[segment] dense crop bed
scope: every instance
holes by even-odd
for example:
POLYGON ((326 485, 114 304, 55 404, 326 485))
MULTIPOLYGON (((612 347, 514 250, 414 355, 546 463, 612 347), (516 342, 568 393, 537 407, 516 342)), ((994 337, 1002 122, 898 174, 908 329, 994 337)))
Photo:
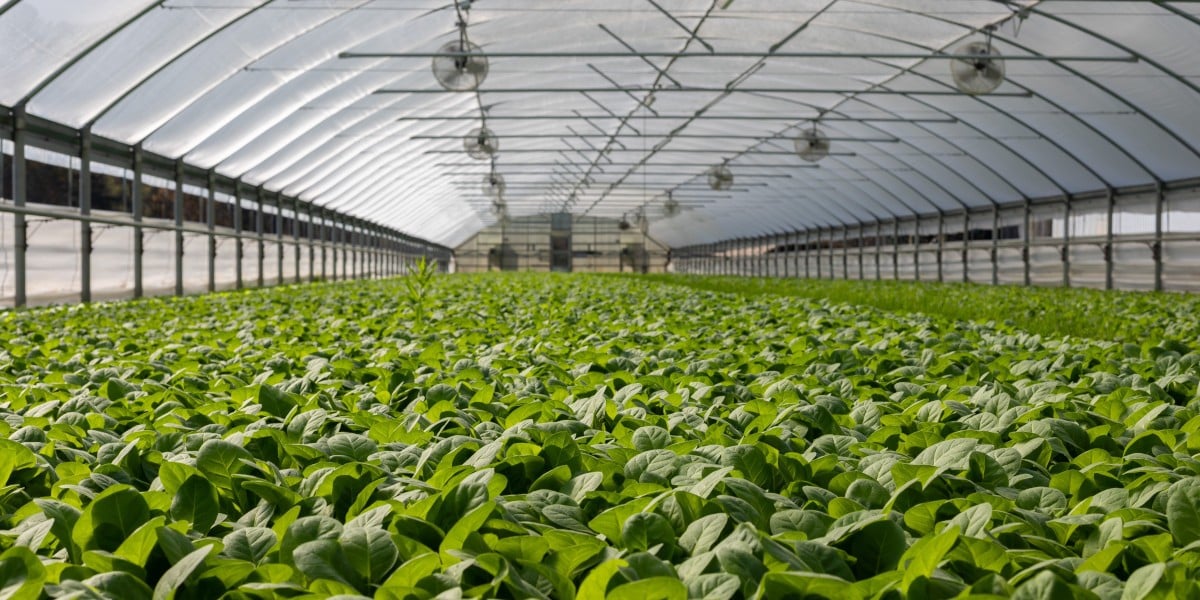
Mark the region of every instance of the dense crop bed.
POLYGON ((4 315, 0 378, 4 391, 0 471, 3 477, 0 594, 17 598, 242 598, 366 596, 389 599, 466 597, 615 599, 850 598, 1196 598, 1200 548, 1200 420, 1196 412, 1197 357, 1175 342, 1153 347, 1054 340, 989 327, 776 296, 723 295, 624 279, 573 277, 441 278, 413 307, 397 282, 356 283, 4 315))
POLYGON ((917 312, 961 320, 975 320, 1012 326, 1028 332, 1052 336, 1067 335, 1140 344, 1147 341, 1156 343, 1164 338, 1194 343, 1200 340, 1200 295, 1173 293, 1113 292, 1082 288, 1044 288, 1004 285, 998 286, 974 284, 901 281, 793 279, 695 276, 651 275, 650 279, 711 291, 756 295, 769 294, 829 300, 902 312, 917 312))

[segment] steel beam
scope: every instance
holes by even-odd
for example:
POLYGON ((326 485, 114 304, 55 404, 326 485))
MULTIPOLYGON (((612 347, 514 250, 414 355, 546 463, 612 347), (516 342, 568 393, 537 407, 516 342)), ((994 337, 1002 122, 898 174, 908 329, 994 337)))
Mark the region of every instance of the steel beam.
MULTIPOLYGON (((27 162, 25 157, 26 143, 26 124, 24 106, 17 106, 13 113, 13 156, 12 160, 13 202, 19 209, 27 204, 27 162)), ((27 250, 28 246, 26 217, 22 214, 14 214, 13 224, 14 228, 14 307, 20 308, 27 304, 27 250)))
POLYGON ((208 233, 207 238, 208 256, 207 265, 208 269, 207 278, 207 289, 210 293, 216 291, 216 273, 217 241, 215 233, 216 194, 215 171, 209 170, 207 182, 206 223, 208 233))
POLYGON ((937 280, 939 283, 944 282, 944 248, 945 226, 945 215, 943 211, 939 211, 938 216, 938 224, 936 256, 936 268, 937 280))
POLYGON ((283 195, 279 192, 274 193, 276 210, 274 222, 277 253, 276 261, 277 275, 276 285, 285 285, 285 280, 284 271, 285 251, 283 231, 283 195))
MULTIPOLYGON (((856 117, 838 117, 826 116, 806 118, 771 113, 760 115, 741 114, 733 115, 719 115, 715 114, 695 115, 684 114, 676 115, 657 115, 637 116, 637 120, 705 120, 728 121, 783 121, 788 122, 809 121, 818 119, 822 122, 885 123, 927 123, 950 124, 960 122, 956 117, 874 117, 870 116, 856 117)), ((601 115, 565 114, 552 114, 496 115, 487 117, 489 121, 509 121, 582 120, 590 122, 597 120, 623 120, 619 116, 608 114, 601 115)), ((427 121, 444 122, 467 121, 474 123, 479 121, 478 116, 454 115, 411 115, 396 118, 395 122, 414 122, 427 121)))
POLYGON ((80 142, 79 197, 79 213, 84 218, 80 220, 80 299, 82 303, 89 303, 92 299, 92 270, 93 234, 91 223, 88 219, 91 213, 92 188, 91 183, 91 148, 92 142, 90 129, 84 128, 81 132, 80 142))
POLYGON ((1160 292, 1164 290, 1164 256, 1163 236, 1164 230, 1163 223, 1165 199, 1165 192, 1163 186, 1159 184, 1156 191, 1154 239, 1152 249, 1154 261, 1154 290, 1160 292))
POLYGON ((133 239, 133 254, 134 298, 141 298, 144 293, 144 270, 143 266, 144 244, 144 229, 139 225, 143 219, 143 154, 141 144, 133 148, 132 156, 133 168, 133 178, 131 195, 132 199, 132 218, 135 224, 133 239))
POLYGON ((242 183, 239 178, 234 184, 233 196, 234 212, 233 218, 234 224, 234 229, 237 236, 235 240, 235 285, 236 289, 240 290, 244 288, 244 274, 243 269, 244 247, 242 236, 244 231, 243 216, 243 211, 241 201, 241 191, 242 183))
POLYGON ((260 289, 265 286, 265 236, 264 232, 265 228, 265 200, 263 187, 260 185, 256 190, 256 201, 257 205, 256 218, 256 228, 258 252, 257 253, 257 284, 260 289))
POLYGON ((1114 248, 1113 244, 1114 236, 1114 216, 1116 201, 1116 195, 1113 189, 1109 189, 1107 197, 1107 213, 1105 239, 1103 250, 1105 265, 1105 289, 1110 290, 1114 289, 1114 248))
MULTIPOLYGON (((722 51, 710 53, 682 52, 654 52, 629 50, 625 52, 605 51, 514 52, 510 51, 486 52, 488 58, 542 59, 573 58, 593 59, 598 58, 668 58, 677 60, 701 58, 815 59, 865 59, 890 60, 960 60, 973 61, 979 59, 976 55, 939 52, 900 53, 826 52, 746 52, 722 51)), ((1003 56, 1006 61, 1110 62, 1137 63, 1139 58, 1133 55, 1098 56, 1094 55, 1014 55, 1003 56)), ((342 52, 337 57, 341 59, 384 58, 432 58, 461 56, 466 53, 426 52, 342 52)), ((669 91, 671 87, 661 86, 661 89, 653 89, 645 91, 669 91)))
POLYGON ((1070 236, 1071 216, 1071 202, 1069 198, 1065 198, 1063 203, 1064 205, 1064 211, 1063 244, 1061 253, 1062 269, 1062 283, 1063 287, 1071 287, 1071 263, 1070 258, 1071 240, 1070 236))
POLYGON ((899 280, 899 257, 900 253, 899 230, 899 220, 894 218, 893 223, 892 255, 893 277, 894 280, 899 280))
POLYGON ((990 256, 991 260, 992 280, 992 285, 999 285, 999 278, 998 249, 1000 232, 999 219, 999 206, 994 204, 992 214, 992 234, 990 256))
POLYGON ((184 235, 183 231, 184 217, 184 191, 183 187, 184 167, 182 160, 177 160, 176 165, 174 186, 174 202, 173 206, 175 229, 174 233, 175 251, 175 283, 174 292, 176 296, 182 296, 184 292, 184 235))
POLYGON ((1032 210, 1031 203, 1026 201, 1024 205, 1024 217, 1022 255, 1023 265, 1024 270, 1023 281, 1025 286, 1031 285, 1031 236, 1032 210))
POLYGON ((301 271, 301 250, 299 233, 300 227, 300 217, 298 199, 292 197, 291 202, 293 215, 292 216, 292 234, 294 250, 294 266, 295 270, 294 277, 294 283, 299 284, 302 282, 301 271))

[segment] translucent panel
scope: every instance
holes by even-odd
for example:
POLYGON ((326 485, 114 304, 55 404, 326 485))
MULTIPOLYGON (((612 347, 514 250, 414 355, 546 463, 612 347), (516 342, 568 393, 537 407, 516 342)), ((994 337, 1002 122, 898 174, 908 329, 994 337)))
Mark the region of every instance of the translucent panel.
MULTIPOLYGON (((217 253, 215 261, 215 281, 218 289, 230 289, 236 287, 237 273, 236 240, 232 238, 220 237, 217 241, 217 253)), ((233 234, 232 230, 221 228, 224 233, 233 234)))
POLYGON ((242 1, 233 6, 226 0, 186 0, 167 7, 160 5, 119 31, 85 56, 47 86, 30 101, 29 111, 72 126, 81 126, 89 122, 143 81, 170 63, 174 57, 262 2, 242 1))
MULTIPOLYGON (((311 3, 302 10, 280 10, 276 9, 257 11, 208 39, 177 59, 115 106, 95 124, 97 133, 124 140, 141 140, 160 127, 179 111, 188 106, 230 77, 240 72, 243 67, 297 36, 340 14, 341 10, 323 9, 311 3)), ((275 73, 282 80, 285 74, 275 73)))
POLYGON ((1173 233, 1200 233, 1200 190, 1191 189, 1168 193, 1167 198, 1166 210, 1163 217, 1165 231, 1173 233))
POLYGON ((78 222, 67 220, 38 220, 29 224, 27 234, 27 294, 32 304, 53 304, 75 302, 79 300, 81 263, 80 247, 82 238, 78 222))
POLYGON ((118 0, 82 3, 75 0, 26 0, 17 3, 0 17, 0 54, 6 58, 0 64, 0 81, 6 82, 0 93, 0 104, 12 106, 24 99, 57 71, 67 65, 80 53, 120 28, 147 8, 158 3, 147 0, 118 0))
POLYGON ((208 238, 204 235, 188 233, 184 235, 183 260, 184 294, 194 294, 206 292, 208 283, 208 238))
MULTIPOLYGON (((155 229, 145 229, 144 234, 143 275, 144 292, 147 296, 166 295, 173 294, 175 289, 175 271, 174 260, 175 254, 174 237, 172 233, 155 229)), ((154 220, 165 224, 166 221, 154 220)))

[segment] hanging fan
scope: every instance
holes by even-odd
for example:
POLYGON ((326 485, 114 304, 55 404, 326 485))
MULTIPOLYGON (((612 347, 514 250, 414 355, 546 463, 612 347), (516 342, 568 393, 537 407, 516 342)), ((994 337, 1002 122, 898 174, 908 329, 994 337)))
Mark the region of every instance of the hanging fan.
POLYGON ((972 58, 957 58, 951 61, 951 74, 957 89, 970 95, 985 95, 995 90, 1005 81, 1005 66, 1001 53, 992 46, 989 35, 988 41, 976 41, 965 44, 956 51, 956 55, 967 56, 972 58))
POLYGON ((618 224, 619 229, 622 231, 627 231, 631 229, 633 225, 629 221, 626 215, 622 215, 622 217, 618 224))
POLYGON ((676 216, 681 212, 682 208, 679 202, 673 198, 674 197, 670 193, 663 204, 663 213, 668 218, 676 216))
POLYGON ((450 42, 440 48, 437 56, 433 58, 432 69, 436 79, 447 91, 471 91, 477 89, 486 78, 489 70, 488 60, 479 46, 463 39, 450 42))
POLYGON ((708 172, 708 183, 711 189, 721 191, 732 189, 734 182, 734 175, 727 165, 722 164, 712 167, 708 172))
POLYGON ((485 127, 481 127, 473 130, 464 137, 464 146, 466 151, 471 158, 478 160, 485 160, 490 158, 499 151, 499 141, 493 132, 485 127))
POLYGON ((495 173, 491 173, 484 176, 482 189, 485 195, 489 197, 498 199, 502 197, 506 190, 506 185, 502 175, 495 173))
POLYGON ((818 130, 815 126, 811 129, 803 134, 795 140, 795 149, 797 154, 804 160, 808 162, 818 162, 829 155, 831 147, 831 143, 828 137, 818 130))

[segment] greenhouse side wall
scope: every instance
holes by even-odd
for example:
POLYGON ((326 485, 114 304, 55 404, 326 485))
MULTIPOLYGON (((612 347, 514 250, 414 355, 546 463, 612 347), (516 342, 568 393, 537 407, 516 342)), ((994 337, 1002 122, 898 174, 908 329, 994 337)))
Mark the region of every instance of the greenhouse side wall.
POLYGON ((1075 198, 1069 202, 1050 200, 934 216, 801 230, 748 238, 739 238, 674 249, 670 270, 677 273, 761 277, 902 280, 1196 292, 1200 291, 1200 187, 1192 183, 1159 190, 1140 190, 1075 198))
POLYGON ((25 148, 25 204, 14 203, 13 143, 4 139, 0 158, 0 308, 176 295, 327 280, 382 277, 406 273, 422 255, 436 262, 442 270, 450 269, 450 250, 406 239, 369 224, 245 187, 240 198, 203 178, 177 176, 172 180, 147 173, 136 178, 129 168, 97 162, 89 163, 86 175, 77 157, 30 146, 25 148), (18 239, 24 239, 24 291, 19 290, 18 239), (142 182, 137 194, 134 189, 136 179, 142 182))

